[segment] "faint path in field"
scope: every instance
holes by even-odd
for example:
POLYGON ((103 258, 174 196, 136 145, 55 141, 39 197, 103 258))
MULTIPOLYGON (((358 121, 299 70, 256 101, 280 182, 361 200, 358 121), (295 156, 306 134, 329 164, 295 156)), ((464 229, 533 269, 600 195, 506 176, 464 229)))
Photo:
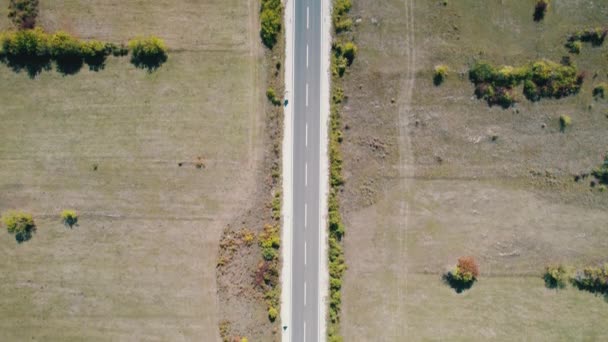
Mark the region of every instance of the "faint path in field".
POLYGON ((399 198, 397 202, 399 215, 398 224, 399 234, 397 235, 399 247, 399 252, 392 262, 397 262, 398 266, 395 275, 397 283, 397 312, 392 316, 395 321, 390 325, 398 329, 394 333, 394 340, 400 340, 406 337, 407 331, 407 313, 404 304, 407 288, 407 268, 406 264, 407 252, 407 236, 409 213, 409 205, 406 194, 411 188, 411 183, 414 172, 413 168, 414 162, 409 132, 409 118, 415 82, 416 53, 414 27, 414 0, 404 0, 406 23, 405 41, 406 45, 405 59, 407 63, 405 75, 402 81, 402 88, 399 100, 398 124, 399 128, 399 174, 400 178, 399 187, 399 198))

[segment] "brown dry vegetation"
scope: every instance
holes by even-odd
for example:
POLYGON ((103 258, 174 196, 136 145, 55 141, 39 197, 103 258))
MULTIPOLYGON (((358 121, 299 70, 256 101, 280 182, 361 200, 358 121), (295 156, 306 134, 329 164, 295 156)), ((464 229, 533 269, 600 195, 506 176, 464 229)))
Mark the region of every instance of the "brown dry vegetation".
MULTIPOLYGON (((2 283, 0 289, 0 329, 3 341, 30 340, 59 341, 84 340, 219 340, 218 323, 221 317, 216 284, 217 252, 222 229, 257 199, 256 185, 262 159, 263 95, 256 7, 244 2, 173 0, 169 2, 100 0, 96 1, 41 1, 37 23, 50 32, 61 29, 84 39, 90 38, 122 43, 135 36, 155 34, 165 40, 170 50, 168 62, 151 74, 111 56, 102 72, 83 70, 76 75, 63 77, 56 72, 44 72, 33 80, 2 66, 0 89, 0 212, 13 208, 33 213, 38 230, 31 240, 20 245, 4 230, 0 237, 2 283), (58 215, 63 208, 73 208, 79 212, 78 228, 65 229, 58 215)), ((0 11, 0 28, 12 26, 4 11, 0 11)), ((0 0, 0 8, 7 9, 8 0, 0 0)), ((263 311, 258 319, 262 322, 267 315, 263 311)))
POLYGON ((590 188, 588 179, 576 183, 573 176, 599 165, 608 146, 606 103, 592 99, 593 86, 605 81, 608 70, 605 47, 587 47, 578 55, 570 57, 588 76, 579 94, 558 100, 527 101, 522 97, 515 108, 505 110, 476 99, 466 71, 475 59, 484 59, 494 64, 521 65, 542 57, 558 62, 565 53, 562 43, 572 30, 600 26, 608 13, 607 5, 596 1, 552 1, 551 12, 540 24, 532 21, 533 3, 522 1, 450 1, 446 7, 439 1, 356 0, 351 14, 360 19, 355 29, 359 55, 346 77, 345 93, 349 95, 344 111, 344 154, 345 186, 342 205, 346 227, 345 250, 348 268, 343 285, 342 331, 346 341, 424 339, 471 340, 563 340, 606 339, 606 332, 600 327, 608 318, 603 299, 572 289, 557 292, 546 289, 541 276, 546 264, 564 262, 578 266, 606 261, 605 225, 608 196, 590 188), (473 288, 458 295, 441 281, 441 274, 450 269, 460 255, 473 255, 479 262, 481 276, 473 288), (446 63, 453 72, 440 88, 433 85, 433 67, 446 63), (564 133, 560 133, 559 116, 571 115, 573 124, 564 133))

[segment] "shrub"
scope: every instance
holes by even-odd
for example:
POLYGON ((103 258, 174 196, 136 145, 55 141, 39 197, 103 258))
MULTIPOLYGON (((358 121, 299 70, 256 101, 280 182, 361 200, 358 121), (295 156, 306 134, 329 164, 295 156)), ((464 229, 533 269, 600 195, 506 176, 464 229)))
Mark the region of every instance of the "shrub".
POLYGON ((608 33, 608 29, 604 28, 596 28, 594 29, 588 29, 573 36, 574 38, 579 40, 583 42, 590 42, 594 46, 598 46, 602 45, 608 33))
POLYGON ((565 128, 569 127, 572 124, 572 120, 570 116, 566 115, 562 115, 559 117, 560 131, 563 132, 567 129, 565 128))
POLYGON ((50 57, 49 42, 49 37, 41 28, 36 28, 34 29, 6 33, 3 38, 3 50, 6 55, 10 57, 20 57, 24 58, 31 57, 50 57))
POLYGON ((276 106, 280 106, 281 105, 281 101, 277 96, 275 90, 271 87, 270 86, 267 90, 266 95, 268 99, 272 104, 276 106))
POLYGON ((137 38, 130 41, 128 46, 132 54, 131 61, 137 68, 144 68, 152 71, 160 67, 167 59, 167 48, 163 40, 153 36, 145 38, 137 38))
POLYGON ((602 84, 598 84, 593 90, 593 96, 597 98, 605 98, 606 93, 608 93, 608 84, 604 83, 600 83, 602 84))
POLYGON ((535 6, 534 14, 533 17, 535 22, 541 21, 545 16, 549 5, 548 0, 538 0, 535 6))
POLYGON ((484 83, 488 83, 492 82, 495 76, 496 70, 493 66, 486 62, 480 61, 482 62, 476 62, 469 71, 469 77, 470 81, 476 84, 484 83))
POLYGON ((350 10, 352 6, 351 0, 335 0, 332 13, 332 19, 334 26, 335 31, 338 33, 350 30, 352 26, 352 19, 347 16, 347 14, 350 10))
POLYGON ((278 315, 278 310, 276 308, 272 307, 271 306, 268 310, 268 317, 271 322, 274 322, 276 319, 278 315))
POLYGON ((593 293, 608 294, 608 264, 606 264, 601 267, 586 267, 582 272, 578 272, 572 280, 572 284, 579 289, 582 290, 588 291, 593 293))
POLYGON ((261 28, 260 35, 264 44, 271 50, 277 42, 278 35, 280 32, 281 28, 282 6, 280 0, 263 0, 262 2, 260 19, 261 23, 261 28))
POLYGON ((436 86, 440 85, 446 79, 448 75, 449 69, 447 65, 439 65, 434 68, 434 74, 433 81, 436 86))
POLYGON ((350 66, 353 62, 355 58, 357 51, 357 46, 353 42, 349 41, 342 43, 336 43, 333 47, 336 57, 341 58, 339 57, 345 58, 347 62, 346 66, 350 66))
POLYGON ((36 230, 36 226, 33 219, 32 215, 24 212, 16 211, 10 211, 2 215, 2 222, 6 227, 9 233, 14 234, 17 242, 21 243, 30 239, 31 239, 32 235, 36 230))
POLYGON ((465 290, 470 288, 477 279, 479 275, 478 265, 474 258, 469 256, 470 257, 462 257, 458 259, 458 263, 454 270, 444 274, 443 278, 445 282, 459 293, 465 290))
POLYGON ((602 165, 592 171, 592 175, 598 179, 601 184, 608 184, 608 154, 606 154, 604 158, 604 161, 602 165))
POLYGON ((582 48, 582 43, 579 41, 568 41, 565 45, 569 52, 576 54, 579 54, 582 48))
POLYGON ((73 210, 63 210, 61 213, 61 218, 64 225, 71 228, 72 227, 77 224, 78 220, 78 216, 76 212, 73 210))
POLYGON ((12 21, 14 25, 21 29, 30 29, 34 27, 36 23, 36 18, 38 14, 38 8, 39 0, 10 0, 8 9, 9 11, 8 16, 12 21))
POLYGON ((571 276, 571 273, 570 269, 563 265, 554 265, 545 267, 545 272, 543 276, 544 281, 547 288, 556 289, 563 289, 566 285, 571 276))
POLYGON ((264 230, 259 234, 258 239, 259 244, 262 249, 262 255, 264 259, 268 261, 278 259, 278 250, 280 247, 280 240, 279 231, 277 227, 268 224, 264 226, 264 230))

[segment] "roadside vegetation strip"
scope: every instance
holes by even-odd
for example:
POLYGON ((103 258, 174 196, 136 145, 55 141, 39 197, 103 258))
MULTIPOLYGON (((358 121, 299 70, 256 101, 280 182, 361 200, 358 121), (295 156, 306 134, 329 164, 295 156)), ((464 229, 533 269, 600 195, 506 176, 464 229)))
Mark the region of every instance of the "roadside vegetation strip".
POLYGON ((504 108, 510 107, 517 101, 513 88, 523 83, 523 94, 529 101, 537 101, 543 98, 562 98, 579 93, 585 77, 584 73, 578 73, 577 67, 571 63, 560 64, 547 60, 539 60, 520 67, 505 66, 497 67, 482 61, 475 63, 469 71, 469 78, 476 86, 475 93, 478 98, 486 100, 489 106, 498 105, 504 108))
POLYGON ((118 57, 127 55, 132 52, 131 63, 137 67, 147 69, 151 71, 156 69, 167 60, 167 48, 163 40, 153 36, 144 38, 138 38, 131 40, 127 46, 93 40, 83 41, 63 31, 58 31, 54 33, 48 33, 40 28, 35 28, 16 31, 8 31, 0 33, 0 60, 16 72, 25 69, 32 78, 42 71, 50 69, 51 62, 55 62, 59 72, 63 74, 73 74, 79 71, 83 64, 87 64, 91 70, 98 71, 104 68, 107 57, 111 55, 118 57))
POLYGON ((332 44, 331 63, 331 89, 329 147, 330 177, 330 187, 328 203, 329 234, 328 239, 329 249, 328 253, 329 265, 329 304, 327 337, 330 342, 343 340, 340 333, 341 292, 343 275, 346 269, 342 240, 345 234, 345 229, 340 212, 339 193, 344 183, 342 172, 343 161, 340 144, 343 138, 341 119, 341 111, 344 94, 342 86, 342 79, 347 69, 354 61, 357 51, 357 47, 353 41, 353 37, 350 31, 352 27, 352 19, 347 15, 352 5, 350 0, 335 0, 333 4, 332 19, 334 26, 334 40, 332 44))

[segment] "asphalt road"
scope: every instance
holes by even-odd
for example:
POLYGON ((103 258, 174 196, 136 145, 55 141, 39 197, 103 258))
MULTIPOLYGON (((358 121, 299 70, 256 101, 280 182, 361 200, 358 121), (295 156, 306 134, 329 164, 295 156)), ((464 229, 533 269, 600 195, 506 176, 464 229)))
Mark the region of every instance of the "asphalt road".
POLYGON ((295 0, 294 21, 294 93, 293 108, 294 112, 293 129, 293 193, 292 286, 292 303, 291 342, 322 340, 319 335, 319 319, 325 319, 319 316, 319 255, 321 220, 319 211, 320 203, 320 86, 321 72, 320 68, 321 50, 321 0, 295 0))

